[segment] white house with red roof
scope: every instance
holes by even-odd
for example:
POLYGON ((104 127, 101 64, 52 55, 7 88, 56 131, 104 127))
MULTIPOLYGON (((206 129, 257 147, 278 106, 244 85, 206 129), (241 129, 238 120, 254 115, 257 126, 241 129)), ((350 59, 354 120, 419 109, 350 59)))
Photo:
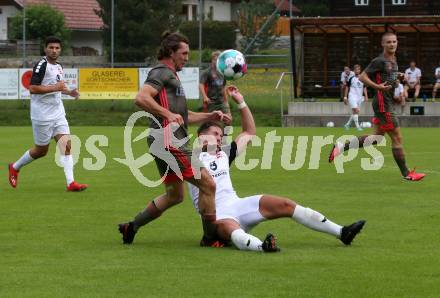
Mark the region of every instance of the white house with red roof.
POLYGON ((71 45, 78 54, 85 54, 83 53, 103 55, 103 46, 102 29, 104 25, 102 19, 96 15, 95 10, 99 9, 99 5, 96 0, 0 0, 0 40, 8 40, 8 19, 12 17, 25 6, 43 4, 47 4, 64 14, 66 27, 71 30, 71 45))

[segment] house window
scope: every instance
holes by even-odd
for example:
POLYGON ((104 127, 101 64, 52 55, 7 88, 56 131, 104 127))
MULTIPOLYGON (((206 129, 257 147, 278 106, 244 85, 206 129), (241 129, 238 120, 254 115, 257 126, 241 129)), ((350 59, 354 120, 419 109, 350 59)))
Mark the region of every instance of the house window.
POLYGON ((369 0, 355 0, 355 6, 368 6, 369 4, 369 0))
POLYGON ((198 20, 199 11, 198 10, 198 5, 192 5, 192 20, 198 20))
POLYGON ((182 5, 182 13, 181 11, 180 15, 182 21, 187 21, 189 20, 188 5, 182 5))
POLYGON ((406 0, 392 0, 392 5, 406 5, 406 0))

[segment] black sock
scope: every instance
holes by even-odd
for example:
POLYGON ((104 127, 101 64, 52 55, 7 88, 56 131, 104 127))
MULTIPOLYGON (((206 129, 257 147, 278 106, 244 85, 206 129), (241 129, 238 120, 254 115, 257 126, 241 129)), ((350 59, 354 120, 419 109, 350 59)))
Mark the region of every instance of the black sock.
POLYGON ((159 217, 162 213, 156 206, 154 202, 155 201, 151 201, 147 207, 147 208, 142 211, 134 218, 133 223, 133 227, 134 231, 137 231, 140 227, 145 225, 150 222, 159 217))
POLYGON ((394 156, 395 161, 399 168, 403 177, 406 177, 408 175, 409 171, 406 165, 405 157, 404 153, 403 148, 392 148, 393 158, 394 156))
MULTIPOLYGON (((357 137, 358 141, 358 148, 362 148, 364 147, 364 143, 368 136, 370 135, 365 135, 357 137)), ((346 151, 350 149, 350 143, 352 142, 348 141, 344 144, 344 151, 346 151)), ((370 144, 375 145, 377 144, 377 141, 375 140, 370 144)))
POLYGON ((202 224, 204 233, 204 237, 209 240, 212 240, 216 238, 217 236, 216 232, 217 228, 217 226, 215 223, 215 213, 214 215, 208 214, 204 214, 206 215, 202 215, 202 224))

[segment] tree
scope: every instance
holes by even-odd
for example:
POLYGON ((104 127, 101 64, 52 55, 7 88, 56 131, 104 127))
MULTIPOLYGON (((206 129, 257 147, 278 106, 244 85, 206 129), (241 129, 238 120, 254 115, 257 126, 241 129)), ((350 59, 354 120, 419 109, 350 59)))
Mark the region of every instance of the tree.
POLYGON ((269 18, 275 8, 272 1, 262 0, 252 0, 252 2, 248 1, 241 1, 239 8, 240 19, 239 24, 240 31, 243 37, 240 41, 242 48, 246 49, 255 37, 258 36, 248 50, 247 53, 251 53, 258 49, 267 49, 276 39, 275 29, 278 18, 278 14, 269 20, 262 32, 256 36, 259 30, 269 18))
MULTIPOLYGON (((114 18, 114 46, 115 50, 114 57, 116 62, 143 62, 150 59, 155 56, 157 48, 159 47, 162 33, 167 30, 173 31, 177 29, 180 22, 180 15, 182 8, 180 0, 171 0, 167 1, 159 0, 131 0, 115 1, 114 18)), ((111 39, 111 1, 107 0, 97 0, 100 6, 100 10, 96 12, 102 18, 105 25, 103 36, 106 49, 109 54, 111 39)))
MULTIPOLYGON (((43 48, 44 39, 48 36, 56 36, 62 39, 64 47, 69 44, 70 38, 70 31, 66 28, 65 23, 64 14, 60 12, 48 5, 44 4, 40 5, 33 5, 26 8, 26 39, 31 40, 39 40, 43 48)), ((20 12, 11 19, 11 28, 10 37, 13 39, 23 39, 23 12, 20 12)))

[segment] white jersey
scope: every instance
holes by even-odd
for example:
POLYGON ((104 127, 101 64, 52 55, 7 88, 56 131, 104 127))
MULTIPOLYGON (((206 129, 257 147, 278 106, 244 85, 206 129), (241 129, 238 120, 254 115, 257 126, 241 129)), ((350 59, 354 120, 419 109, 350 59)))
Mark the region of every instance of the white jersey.
POLYGON ((406 69, 405 74, 409 83, 414 83, 418 81, 416 80, 422 76, 421 71, 420 69, 416 67, 413 71, 411 68, 406 69))
MULTIPOLYGON (((65 112, 61 96, 61 91, 52 92, 41 94, 31 94, 31 117, 32 121, 41 122, 51 122, 65 117, 65 112)), ((34 66, 31 81, 31 85, 40 85, 45 86, 54 85, 63 79, 63 69, 61 65, 57 63, 56 64, 52 64, 47 61, 46 57, 44 57, 34 66)))
POLYGON ((394 90, 394 97, 400 97, 400 95, 404 92, 404 88, 402 84, 400 82, 398 86, 398 88, 397 86, 394 90))
POLYGON ((440 67, 437 67, 435 71, 436 82, 439 83, 440 83, 440 78, 437 78, 438 75, 440 75, 440 67))
POLYGON ((353 76, 348 80, 347 85, 349 88, 348 100, 354 100, 361 101, 363 96, 364 85, 363 82, 361 82, 357 76, 353 76))
MULTIPOLYGON (((219 208, 238 198, 231 181, 229 168, 236 155, 237 149, 236 143, 232 142, 230 145, 222 147, 222 150, 215 155, 205 152, 200 153, 199 158, 215 181, 216 187, 216 191, 215 198, 216 208, 219 208)), ((194 206, 198 210, 198 205, 199 189, 195 186, 189 183, 190 193, 194 206)))
POLYGON ((347 83, 350 78, 355 76, 355 74, 352 70, 348 75, 344 70, 341 74, 340 82, 345 85, 346 83, 347 85, 347 83))

